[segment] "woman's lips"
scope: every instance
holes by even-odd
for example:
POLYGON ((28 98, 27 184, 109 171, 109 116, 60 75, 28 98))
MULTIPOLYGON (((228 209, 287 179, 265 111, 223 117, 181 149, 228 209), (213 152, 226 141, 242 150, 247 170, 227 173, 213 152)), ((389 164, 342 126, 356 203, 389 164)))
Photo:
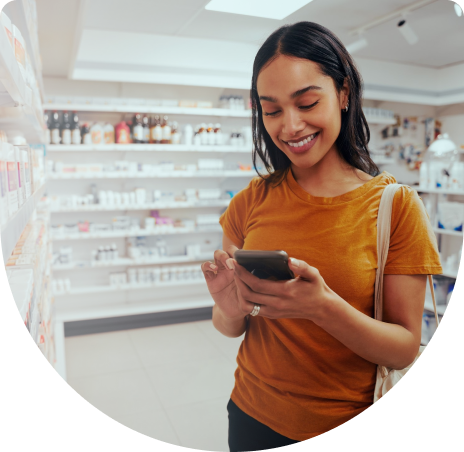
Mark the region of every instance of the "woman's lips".
POLYGON ((306 152, 313 147, 317 140, 319 136, 318 132, 315 137, 310 141, 302 145, 297 147, 291 146, 287 143, 285 143, 286 146, 288 150, 295 154, 301 154, 305 152, 306 152))

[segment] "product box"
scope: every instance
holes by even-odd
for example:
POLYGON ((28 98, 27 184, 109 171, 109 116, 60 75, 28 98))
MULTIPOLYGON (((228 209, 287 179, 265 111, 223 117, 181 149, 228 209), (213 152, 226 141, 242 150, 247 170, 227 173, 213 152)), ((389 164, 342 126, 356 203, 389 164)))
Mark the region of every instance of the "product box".
POLYGON ((15 56, 18 63, 21 74, 24 80, 26 81, 26 48, 24 39, 19 29, 14 25, 12 25, 13 34, 14 40, 14 44, 15 56))
POLYGON ((14 40, 11 21, 7 15, 3 12, 1 12, 0 20, 2 25, 4 28, 8 38, 8 39, 14 51, 14 40))

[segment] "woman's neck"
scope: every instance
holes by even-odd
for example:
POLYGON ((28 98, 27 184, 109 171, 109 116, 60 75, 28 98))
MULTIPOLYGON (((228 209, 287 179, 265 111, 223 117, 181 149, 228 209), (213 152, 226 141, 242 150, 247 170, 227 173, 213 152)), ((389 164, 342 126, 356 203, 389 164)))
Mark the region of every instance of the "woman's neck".
POLYGON ((373 178, 372 176, 350 166, 343 160, 334 145, 328 152, 318 163, 308 168, 301 168, 291 163, 291 168, 294 178, 302 188, 310 194, 317 197, 333 197, 342 195, 362 185, 373 178))

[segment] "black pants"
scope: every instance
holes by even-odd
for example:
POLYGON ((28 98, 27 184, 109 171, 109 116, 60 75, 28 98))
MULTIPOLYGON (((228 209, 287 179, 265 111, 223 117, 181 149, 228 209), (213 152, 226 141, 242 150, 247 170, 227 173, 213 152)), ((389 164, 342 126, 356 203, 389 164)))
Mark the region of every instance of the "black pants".
POLYGON ((230 399, 227 406, 229 421, 229 434, 228 439, 230 452, 256 451, 277 448, 296 443, 299 441, 290 439, 276 432, 267 426, 259 422, 245 413, 230 399))

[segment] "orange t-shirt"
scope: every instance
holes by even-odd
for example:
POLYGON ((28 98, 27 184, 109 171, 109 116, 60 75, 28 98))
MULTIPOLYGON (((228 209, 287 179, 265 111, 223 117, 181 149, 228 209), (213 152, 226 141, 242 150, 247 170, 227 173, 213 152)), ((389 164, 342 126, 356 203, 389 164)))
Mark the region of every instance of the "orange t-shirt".
MULTIPOLYGON (((269 319, 258 316, 249 318, 247 330, 237 356, 238 367, 235 373, 235 385, 231 398, 244 412, 279 433, 294 440, 305 440, 325 432, 347 421, 362 412, 372 404, 376 373, 376 365, 363 359, 310 320, 300 319, 269 319)), ((397 182, 391 174, 384 172, 356 189, 340 196, 328 198, 311 196, 294 179, 292 172, 288 171, 286 178, 277 188, 258 178, 253 179, 248 186, 235 196, 220 220, 224 232, 239 248, 261 250, 282 250, 318 269, 328 286, 351 305, 371 318, 374 314, 374 288, 377 263, 377 230, 376 223, 381 194, 386 185, 397 182)), ((437 242, 424 206, 416 191, 407 186, 397 191, 393 202, 391 239, 385 274, 441 274, 442 270, 437 247, 437 242)))

